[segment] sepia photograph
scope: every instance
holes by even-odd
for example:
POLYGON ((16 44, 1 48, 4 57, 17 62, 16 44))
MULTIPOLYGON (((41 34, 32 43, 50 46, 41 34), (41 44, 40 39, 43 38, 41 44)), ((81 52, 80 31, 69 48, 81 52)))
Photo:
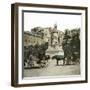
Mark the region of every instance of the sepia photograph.
POLYGON ((61 12, 52 12, 36 11, 23 11, 24 37, 24 77, 33 77, 50 76, 57 76, 76 75, 80 75, 80 40, 81 22, 81 14, 79 13, 65 13, 65 14, 61 12))

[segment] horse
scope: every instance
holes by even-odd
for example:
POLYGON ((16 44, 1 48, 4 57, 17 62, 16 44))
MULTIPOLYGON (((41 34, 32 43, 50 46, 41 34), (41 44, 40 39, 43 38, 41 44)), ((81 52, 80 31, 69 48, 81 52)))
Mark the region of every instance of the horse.
POLYGON ((56 55, 52 57, 52 60, 55 59, 57 60, 57 65, 59 65, 59 61, 63 60, 63 66, 65 64, 65 60, 64 55, 56 55))

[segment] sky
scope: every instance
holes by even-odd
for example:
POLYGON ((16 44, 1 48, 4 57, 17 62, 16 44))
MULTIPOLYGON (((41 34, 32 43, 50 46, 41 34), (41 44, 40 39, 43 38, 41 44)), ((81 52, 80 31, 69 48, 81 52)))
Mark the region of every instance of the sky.
POLYGON ((77 15, 63 14, 52 14, 38 13, 24 13, 24 31, 30 31, 32 28, 40 26, 41 27, 52 27, 53 28, 55 23, 56 25, 57 23, 57 29, 61 31, 64 31, 66 29, 81 28, 81 15, 77 15))

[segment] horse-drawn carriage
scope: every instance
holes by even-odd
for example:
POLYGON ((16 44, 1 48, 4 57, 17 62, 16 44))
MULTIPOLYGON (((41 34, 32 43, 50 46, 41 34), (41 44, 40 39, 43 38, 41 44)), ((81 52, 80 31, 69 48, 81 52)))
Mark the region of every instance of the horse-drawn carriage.
POLYGON ((59 65, 59 62, 62 61, 64 62, 61 64, 66 65, 68 65, 80 63, 80 59, 79 54, 78 52, 74 52, 74 54, 72 55, 69 54, 65 56, 66 55, 57 54, 59 55, 55 55, 52 57, 52 61, 54 58, 56 61, 56 65, 59 65))
MULTIPOLYGON (((33 68, 37 67, 41 68, 42 67, 46 67, 48 65, 48 61, 50 58, 50 56, 49 55, 45 55, 45 51, 46 51, 48 47, 48 43, 46 43, 42 45, 29 46, 27 49, 27 52, 25 52, 24 57, 25 57, 24 62, 24 68, 33 68)), ((25 49, 24 51, 26 51, 25 49)))
POLYGON ((73 37, 72 37, 69 35, 65 34, 64 38, 63 39, 62 47, 64 54, 63 55, 59 54, 52 57, 52 59, 56 59, 57 63, 58 66, 59 61, 63 60, 63 65, 68 64, 68 65, 71 64, 75 64, 80 63, 80 42, 79 35, 77 34, 73 35, 73 37))
POLYGON ((49 55, 45 55, 42 59, 40 59, 32 55, 31 56, 30 54, 29 59, 27 59, 24 63, 24 67, 27 68, 34 68, 38 67, 36 68, 46 67, 48 65, 48 61, 50 58, 50 56, 49 55))

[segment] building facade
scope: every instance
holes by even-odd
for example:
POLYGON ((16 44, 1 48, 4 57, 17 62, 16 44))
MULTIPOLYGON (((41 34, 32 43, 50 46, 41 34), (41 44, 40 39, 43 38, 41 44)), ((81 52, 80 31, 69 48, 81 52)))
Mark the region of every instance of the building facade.
POLYGON ((24 46, 29 47, 27 46, 33 45, 33 46, 37 44, 40 45, 43 43, 44 43, 42 37, 42 36, 35 34, 33 34, 29 32, 24 32, 24 46))
POLYGON ((44 28, 40 27, 36 27, 32 29, 31 28, 31 32, 27 31, 29 32, 24 32, 24 46, 35 45, 37 44, 40 45, 44 43, 48 42, 48 46, 53 48, 60 47, 58 46, 62 45, 63 38, 64 34, 62 31, 58 30, 57 29, 57 25, 55 24, 53 28, 51 27, 46 27, 44 28))

